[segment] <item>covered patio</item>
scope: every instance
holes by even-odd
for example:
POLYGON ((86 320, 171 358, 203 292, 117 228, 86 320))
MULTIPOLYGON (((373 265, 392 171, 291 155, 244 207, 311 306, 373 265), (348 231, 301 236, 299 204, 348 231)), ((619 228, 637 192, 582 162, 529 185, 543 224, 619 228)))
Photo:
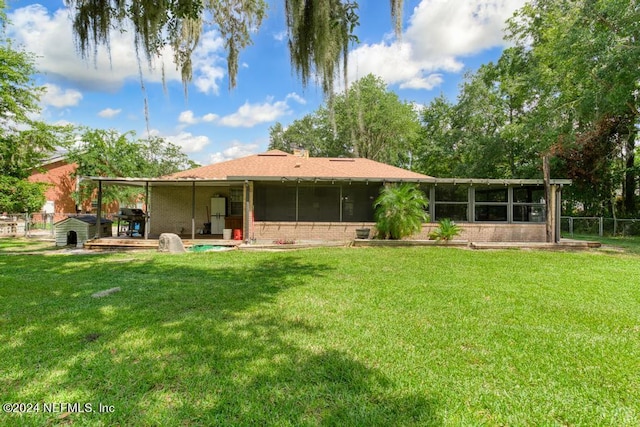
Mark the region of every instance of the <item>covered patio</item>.
POLYGON ((470 241, 499 241, 522 242, 546 241, 547 229, 551 223, 552 242, 558 242, 560 238, 559 222, 562 187, 571 183, 567 180, 551 180, 551 202, 548 209, 541 180, 494 180, 426 178, 412 181, 407 180, 361 181, 350 179, 317 180, 287 179, 253 181, 239 177, 227 181, 186 178, 180 180, 170 179, 145 179, 92 177, 98 184, 98 206, 101 206, 101 193, 103 185, 126 185, 139 187, 145 195, 146 204, 144 234, 136 238, 116 236, 111 240, 142 240, 157 239, 161 233, 174 233, 185 239, 235 243, 282 239, 311 240, 353 240, 356 228, 375 228, 373 217, 373 201, 382 185, 393 182, 411 182, 419 185, 428 196, 430 221, 415 239, 425 239, 441 218, 451 218, 463 227, 463 239, 470 241), (220 233, 205 233, 210 213, 208 209, 211 198, 222 197, 227 201, 224 223, 224 229, 240 231, 232 239, 220 233))

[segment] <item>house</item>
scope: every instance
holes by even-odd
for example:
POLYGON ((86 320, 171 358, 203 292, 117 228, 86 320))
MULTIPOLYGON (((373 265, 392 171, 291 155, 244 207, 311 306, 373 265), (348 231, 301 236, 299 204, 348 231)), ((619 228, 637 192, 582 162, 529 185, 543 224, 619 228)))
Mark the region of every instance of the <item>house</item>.
POLYGON ((153 238, 166 231, 193 238, 204 233, 213 232, 216 238, 221 230, 234 230, 234 235, 248 241, 271 241, 277 239, 312 240, 352 240, 356 229, 366 227, 375 228, 373 203, 384 184, 396 182, 409 182, 419 184, 429 198, 430 223, 424 224, 422 232, 414 238, 427 239, 439 219, 449 218, 461 223, 463 231, 461 237, 470 241, 546 241, 549 231, 554 242, 559 239, 559 210, 562 186, 571 184, 570 180, 551 180, 550 206, 547 210, 543 180, 440 179, 362 158, 312 158, 304 153, 290 154, 276 150, 188 170, 161 178, 121 178, 89 177, 100 185, 141 185, 149 201, 145 238, 153 238), (224 213, 212 212, 212 199, 224 199, 224 213), (220 228, 212 229, 214 221, 219 223, 220 228))
POLYGON ((28 180, 31 182, 38 182, 50 184, 45 191, 46 202, 42 209, 42 213, 51 215, 53 213, 55 222, 60 220, 70 214, 77 214, 78 208, 72 195, 76 188, 76 180, 73 174, 78 166, 70 163, 63 157, 58 156, 50 159, 45 162, 37 168, 33 170, 28 180))
MULTIPOLYGON (((46 201, 40 213, 40 217, 52 216, 55 223, 71 215, 75 215, 80 212, 90 212, 96 209, 89 202, 78 206, 72 195, 77 189, 77 179, 74 175, 78 165, 71 163, 63 156, 58 155, 47 160, 38 167, 34 169, 28 179, 31 182, 39 182, 49 184, 45 192, 46 201)), ((119 210, 117 204, 113 204, 107 208, 110 213, 115 213, 119 210)), ((32 215, 35 221, 44 221, 44 218, 39 218, 37 213, 32 215)))

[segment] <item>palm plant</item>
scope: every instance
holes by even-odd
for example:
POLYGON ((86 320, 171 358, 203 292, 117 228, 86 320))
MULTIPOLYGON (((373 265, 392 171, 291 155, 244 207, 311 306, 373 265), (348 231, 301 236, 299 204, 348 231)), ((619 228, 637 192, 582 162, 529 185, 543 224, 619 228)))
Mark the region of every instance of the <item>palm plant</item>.
POLYGON ((449 241, 459 234, 461 230, 459 226, 453 221, 447 218, 440 220, 438 227, 432 231, 429 235, 430 239, 441 241, 449 241))
POLYGON ((417 185, 411 184, 393 184, 391 185, 385 185, 381 190, 380 195, 374 203, 376 225, 379 236, 385 239, 401 239, 416 233, 420 231, 423 223, 427 220, 427 216, 425 208, 428 204, 428 200, 425 194, 421 191, 417 185))

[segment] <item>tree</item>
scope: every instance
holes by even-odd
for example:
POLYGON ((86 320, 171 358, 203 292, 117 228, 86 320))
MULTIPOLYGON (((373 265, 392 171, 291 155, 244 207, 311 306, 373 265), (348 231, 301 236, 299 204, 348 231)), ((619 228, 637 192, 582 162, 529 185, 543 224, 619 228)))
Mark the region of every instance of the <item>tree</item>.
POLYGON ((508 178, 540 178, 541 157, 551 153, 554 176, 572 176, 576 184, 564 192, 592 209, 591 214, 613 213, 619 191, 622 210, 627 215, 637 215, 636 194, 638 187, 638 170, 635 157, 638 136, 640 92, 640 68, 636 65, 640 52, 640 10, 633 0, 585 0, 573 1, 535 0, 526 4, 508 23, 508 38, 514 46, 505 50, 497 62, 486 64, 467 77, 455 105, 443 99, 435 99, 423 112, 424 139, 415 150, 415 167, 423 173, 453 176, 508 178))
POLYGON ((337 156, 341 155, 342 151, 333 149, 331 146, 333 139, 326 113, 320 109, 315 112, 295 121, 285 129, 283 127, 281 123, 277 122, 274 126, 270 128, 270 142, 269 149, 278 149, 287 152, 292 152, 296 149, 305 149, 312 157, 333 156, 337 156))
POLYGON ((443 177, 530 178, 540 176, 539 167, 540 147, 536 139, 529 138, 528 125, 531 97, 524 73, 528 64, 526 56, 520 49, 511 48, 504 51, 497 63, 484 64, 474 73, 466 75, 456 104, 451 104, 443 96, 435 99, 422 111, 423 129, 423 141, 416 147, 415 168, 424 173, 443 177))
MULTIPOLYGON (((527 4, 510 22, 509 38, 529 51, 535 68, 529 75, 532 85, 537 88, 537 106, 531 113, 543 118, 553 116, 561 120, 549 121, 549 127, 555 136, 556 150, 563 151, 593 148, 594 135, 599 133, 602 144, 608 139, 616 142, 604 158, 609 160, 605 172, 608 176, 621 164, 624 177, 607 191, 623 190, 623 203, 627 215, 635 214, 635 194, 638 184, 635 157, 639 113, 640 91, 640 70, 637 66, 637 59, 640 55, 640 12, 634 0, 584 0, 573 2, 558 2, 550 0, 538 0, 527 4), (586 137, 591 142, 586 145, 579 142, 586 137), (612 120, 616 122, 614 126, 604 125, 612 120), (615 130, 613 136, 607 129, 615 130)), ((597 195, 603 204, 613 200, 613 193, 597 195)), ((592 153, 584 152, 584 156, 593 158, 592 153)), ((593 173, 604 173, 601 168, 593 173)))
POLYGON ((412 104, 400 101, 397 95, 387 89, 382 79, 371 74, 354 83, 347 92, 337 95, 330 101, 333 105, 333 111, 327 106, 322 106, 313 113, 293 122, 285 131, 280 124, 272 128, 270 148, 282 147, 285 151, 291 151, 294 146, 307 149, 312 156, 345 157, 361 157, 399 166, 407 166, 410 161, 410 154, 414 144, 420 134, 420 125, 417 113, 412 104))
POLYGON ((350 149, 352 156, 366 158, 394 165, 408 165, 410 152, 415 141, 419 137, 420 127, 417 113, 413 104, 401 101, 395 92, 387 90, 385 82, 379 77, 370 74, 355 82, 350 86, 347 93, 337 96, 334 102, 337 131, 336 139, 344 141, 344 145, 350 149))
POLYGON ((42 208, 45 203, 46 199, 44 195, 47 185, 43 183, 33 183, 26 180, 20 179, 10 176, 0 176, 0 212, 17 213, 30 213, 38 211, 42 208))
POLYGON ((427 215, 425 210, 428 205, 428 199, 416 184, 391 184, 383 186, 379 196, 374 203, 376 227, 380 237, 386 239, 401 239, 416 233, 422 229, 422 224, 427 221, 427 215))
MULTIPOLYGON (((45 88, 36 86, 31 76, 36 73, 33 55, 27 52, 15 49, 10 39, 0 41, 0 177, 0 211, 15 212, 32 212, 40 209, 44 203, 44 185, 29 182, 25 179, 59 146, 64 145, 69 129, 64 127, 51 126, 33 119, 40 112, 39 99, 45 88)), ((0 1, 0 21, 7 22, 4 13, 4 2, 0 1)))
MULTIPOLYGON (((133 32, 136 52, 141 52, 150 64, 164 46, 169 45, 174 49, 174 62, 181 71, 184 85, 192 78, 191 56, 206 25, 213 25, 224 39, 226 47, 230 89, 236 86, 239 52, 251 43, 251 33, 260 26, 266 13, 267 3, 263 0, 159 0, 109 0, 105 1, 89 0, 66 0, 73 14, 73 29, 80 52, 86 57, 95 53, 98 45, 109 46, 110 31, 114 28, 133 32)), ((357 40, 354 31, 358 24, 357 2, 348 0, 284 0, 292 65, 306 85, 313 75, 319 79, 325 94, 333 93, 333 83, 343 64, 345 77, 349 43, 357 40)), ((392 18, 397 36, 401 32, 403 0, 390 0, 392 18)))
MULTIPOLYGON (((136 139, 136 134, 132 131, 123 134, 115 130, 86 129, 80 138, 82 142, 71 148, 67 155, 68 159, 77 164, 75 176, 130 177, 157 177, 170 174, 181 170, 195 166, 179 148, 159 137, 152 137, 144 139, 136 139)), ((115 201, 129 203, 135 202, 140 197, 139 190, 117 186, 110 186, 103 189, 103 200, 107 203, 115 201)), ((95 189, 94 183, 83 182, 76 196, 78 204, 92 199, 95 189)))

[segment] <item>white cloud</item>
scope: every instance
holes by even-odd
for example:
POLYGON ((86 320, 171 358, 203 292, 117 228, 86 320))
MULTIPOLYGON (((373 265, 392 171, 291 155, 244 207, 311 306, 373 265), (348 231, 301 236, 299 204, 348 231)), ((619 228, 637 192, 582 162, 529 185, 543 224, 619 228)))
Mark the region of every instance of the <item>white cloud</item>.
POLYGON ((239 108, 237 112, 220 118, 218 124, 230 127, 251 127, 263 123, 267 123, 275 121, 281 116, 291 113, 286 101, 275 101, 269 100, 261 104, 252 104, 247 102, 239 108))
POLYGON ((208 164, 219 163, 225 161, 243 157, 250 155, 255 154, 259 152, 259 145, 256 143, 245 144, 238 141, 234 141, 229 148, 222 151, 213 153, 209 155, 208 160, 208 164))
POLYGON ((206 114, 201 117, 197 117, 190 109, 185 111, 181 112, 178 118, 178 122, 180 123, 181 127, 185 127, 203 122, 207 123, 211 123, 216 121, 219 117, 218 115, 211 113, 206 114))
POLYGON ((412 45, 417 59, 431 61, 441 58, 465 56, 478 53, 486 49, 504 44, 503 33, 505 22, 514 12, 525 4, 525 0, 459 0, 455 2, 444 0, 422 0, 414 10, 405 37, 412 45))
POLYGON ((52 106, 57 108, 61 108, 78 105, 83 97, 79 91, 72 89, 66 89, 64 90, 58 86, 53 84, 45 84, 44 86, 46 90, 45 94, 41 98, 42 104, 46 106, 52 106))
POLYGON ((202 117, 202 121, 208 123, 215 122, 219 117, 217 114, 209 113, 207 114, 206 114, 202 117))
POLYGON ((277 33, 274 33, 273 36, 276 41, 281 42, 287 40, 288 34, 287 30, 284 30, 277 33))
POLYGON ((188 132, 181 132, 176 135, 165 135, 164 138, 170 142, 180 147, 184 153, 189 154, 201 152, 206 146, 210 144, 210 141, 208 137, 203 135, 194 135, 188 132))
MULTIPOLYGON (((73 37, 69 9, 59 9, 51 14, 41 5, 36 4, 17 9, 8 16, 10 21, 9 36, 28 51, 33 52, 38 58, 38 70, 54 80, 69 82, 80 88, 104 92, 114 92, 120 89, 126 81, 139 80, 139 66, 136 56, 132 33, 112 30, 109 51, 103 46, 98 48, 96 57, 85 60, 79 56, 73 37)), ((193 57, 194 82, 198 90, 208 93, 217 93, 217 82, 224 77, 224 69, 216 64, 224 61, 219 52, 224 48, 221 39, 209 31, 201 36, 201 43, 196 50, 193 57)), ((168 47, 162 50, 162 58, 156 59, 151 70, 143 61, 142 72, 146 81, 161 82, 164 74, 165 81, 181 81, 181 77, 172 61, 173 51, 168 47)))
POLYGON ((390 45, 383 44, 363 45, 351 52, 349 58, 349 82, 353 82, 371 73, 381 77, 388 84, 399 84, 402 88, 425 89, 431 89, 442 83, 442 77, 440 73, 433 73, 437 70, 452 72, 459 72, 464 66, 453 58, 442 58, 437 61, 418 61, 413 54, 413 46, 408 43, 395 43, 390 45))
POLYGON ((398 84, 401 88, 429 90, 440 85, 443 81, 443 72, 460 72, 464 67, 463 58, 483 51, 490 48, 504 45, 503 30, 506 21, 516 10, 524 5, 525 0, 423 0, 414 9, 402 41, 392 41, 388 38, 377 44, 364 44, 351 51, 349 57, 349 81, 352 82, 370 73, 380 76, 389 84, 398 84))
POLYGON ((286 96, 286 100, 292 99, 298 103, 302 105, 305 105, 307 101, 299 95, 297 93, 293 92, 294 93, 291 93, 286 96))
POLYGON ((300 104, 306 104, 306 100, 295 93, 289 93, 283 101, 274 101, 270 97, 266 102, 259 104, 254 104, 246 102, 234 113, 222 117, 213 113, 208 113, 201 117, 196 116, 191 110, 182 111, 178 118, 179 128, 182 128, 200 123, 210 123, 230 127, 245 127, 249 128, 259 124, 273 122, 282 116, 291 113, 287 101, 291 99, 300 104))
POLYGON ((201 35, 200 42, 198 46, 193 53, 192 57, 193 69, 193 84, 199 91, 205 94, 219 94, 219 81, 223 79, 226 67, 219 65, 226 60, 220 55, 224 48, 223 40, 212 31, 208 31, 201 35))
POLYGON ((188 124, 194 124, 198 123, 198 121, 191 110, 189 110, 181 112, 178 118, 179 123, 190 125, 188 124))
POLYGON ((115 117, 120 114, 122 110, 118 109, 106 108, 98 113, 98 117, 99 116, 103 118, 111 118, 115 117))

